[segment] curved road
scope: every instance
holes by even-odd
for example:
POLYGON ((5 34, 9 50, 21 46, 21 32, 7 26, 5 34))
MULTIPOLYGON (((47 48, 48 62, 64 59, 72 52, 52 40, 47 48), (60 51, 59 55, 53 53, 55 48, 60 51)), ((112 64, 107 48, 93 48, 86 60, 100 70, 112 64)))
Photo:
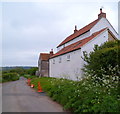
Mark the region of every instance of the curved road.
POLYGON ((3 91, 2 96, 3 94, 2 99, 2 112, 64 112, 62 107, 60 105, 53 101, 47 96, 43 93, 38 93, 33 89, 28 86, 27 85, 25 81, 27 81, 23 78, 22 77, 19 81, 9 82, 2 84, 2 93, 3 91))

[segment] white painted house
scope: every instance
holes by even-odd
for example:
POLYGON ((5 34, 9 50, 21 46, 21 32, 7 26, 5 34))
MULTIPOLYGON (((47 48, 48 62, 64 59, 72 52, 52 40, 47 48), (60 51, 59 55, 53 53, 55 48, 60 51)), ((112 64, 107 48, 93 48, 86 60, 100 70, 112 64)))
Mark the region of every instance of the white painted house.
POLYGON ((83 51, 87 51, 88 53, 93 50, 95 44, 100 45, 105 42, 110 40, 114 40, 118 38, 118 34, 117 33, 106 17, 106 13, 104 13, 103 14, 102 9, 100 9, 100 14, 98 14, 98 18, 94 21, 84 27, 79 30, 78 31, 76 26, 73 34, 69 36, 57 46, 57 48, 58 52, 52 55, 49 60, 49 76, 51 77, 55 77, 62 78, 60 77, 67 78, 68 78, 72 80, 77 80, 77 78, 81 78, 83 76, 83 72, 81 69, 83 68, 84 62, 82 58, 81 58, 83 55, 83 51))

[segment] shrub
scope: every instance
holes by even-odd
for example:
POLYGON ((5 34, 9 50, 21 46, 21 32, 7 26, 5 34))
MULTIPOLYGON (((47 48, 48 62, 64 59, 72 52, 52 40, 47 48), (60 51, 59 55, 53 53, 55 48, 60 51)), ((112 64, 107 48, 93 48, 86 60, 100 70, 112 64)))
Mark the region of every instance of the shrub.
POLYGON ((19 75, 16 73, 2 73, 2 82, 12 81, 19 80, 19 75))
MULTIPOLYGON (((25 69, 18 67, 13 69, 7 70, 6 71, 6 72, 11 73, 16 73, 20 75, 24 75, 25 73, 25 69)), ((4 72, 5 72, 5 71, 4 70, 4 72)))
POLYGON ((120 110, 119 108, 120 104, 120 97, 117 91, 118 87, 118 81, 115 81, 115 83, 107 83, 103 81, 102 85, 97 82, 94 82, 94 81, 93 77, 90 76, 78 82, 77 81, 73 81, 65 79, 47 78, 48 77, 42 78, 36 78, 32 79, 31 83, 35 84, 35 88, 37 89, 37 84, 39 80, 40 82, 42 87, 45 92, 54 100, 58 102, 63 105, 64 109, 69 110, 72 112, 76 113, 85 112, 119 112, 120 110))
POLYGON ((35 74, 38 69, 38 67, 34 67, 26 70, 26 74, 32 75, 36 75, 35 74))
POLYGON ((86 77, 89 74, 93 76, 96 75, 101 78, 102 78, 103 73, 105 75, 120 75, 120 68, 118 62, 119 64, 119 58, 118 58, 120 55, 120 47, 118 46, 118 42, 120 41, 110 41, 112 42, 107 42, 100 46, 95 46, 94 51, 89 54, 86 53, 88 52, 84 52, 84 59, 87 64, 85 64, 83 69, 85 73, 87 73, 86 77))
POLYGON ((119 112, 120 110, 120 95, 118 90, 120 90, 119 81, 119 69, 118 58, 120 54, 120 49, 118 45, 117 45, 119 41, 115 41, 113 42, 108 42, 100 46, 95 45, 94 51, 89 54, 88 55, 85 51, 84 54, 84 59, 87 63, 84 67, 85 75, 86 77, 80 81, 73 81, 65 79, 49 78, 39 78, 33 79, 31 83, 35 83, 35 87, 37 90, 37 84, 40 80, 43 90, 48 93, 49 96, 54 100, 58 102, 63 105, 64 109, 69 110, 72 112, 76 113, 87 112, 95 112, 99 113, 108 112, 119 112))

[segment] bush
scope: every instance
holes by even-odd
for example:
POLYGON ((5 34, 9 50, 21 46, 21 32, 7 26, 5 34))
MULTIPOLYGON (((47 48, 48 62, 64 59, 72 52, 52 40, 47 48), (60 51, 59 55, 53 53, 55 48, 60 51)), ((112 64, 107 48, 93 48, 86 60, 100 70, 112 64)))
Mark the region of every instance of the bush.
POLYGON ((43 90, 48 93, 49 96, 54 100, 58 102, 63 105, 64 109, 69 110, 72 112, 76 113, 87 112, 95 112, 99 113, 108 112, 120 112, 120 98, 119 89, 120 91, 119 80, 120 76, 118 58, 120 54, 120 48, 118 45, 119 41, 116 41, 112 42, 108 42, 100 46, 95 45, 94 51, 89 54, 89 56, 85 51, 84 54, 84 59, 87 63, 84 67, 85 75, 86 77, 80 81, 73 81, 65 79, 47 78, 34 78, 31 83, 35 84, 35 88, 37 89, 37 84, 40 80, 43 90))
POLYGON ((19 67, 17 68, 16 68, 4 71, 5 72, 12 73, 16 73, 22 76, 23 75, 25 74, 25 69, 19 67))
POLYGON ((65 79, 47 78, 48 77, 42 78, 35 78, 30 82, 34 84, 36 89, 37 89, 37 84, 39 80, 40 82, 42 87, 45 92, 54 100, 58 102, 63 105, 64 109, 69 110, 72 112, 76 113, 85 112, 119 112, 120 110, 119 108, 120 104, 120 97, 117 91, 118 89, 118 81, 115 81, 115 83, 107 83, 103 81, 102 85, 97 82, 94 82, 93 77, 90 77, 92 76, 86 78, 81 81, 77 82, 65 79))
POLYGON ((2 82, 13 81, 19 80, 19 75, 16 73, 2 73, 2 82))
POLYGON ((38 67, 34 67, 26 70, 26 74, 32 75, 36 75, 35 74, 38 69, 38 67))
POLYGON ((107 42, 100 46, 95 46, 94 51, 89 54, 88 55, 85 51, 84 54, 84 59, 87 64, 84 65, 84 69, 83 69, 86 74, 87 72, 86 76, 88 76, 88 74, 93 76, 96 75, 101 78, 102 78, 103 73, 105 75, 120 75, 119 57, 120 55, 120 47, 118 46, 118 42, 120 41, 110 41, 112 42, 107 42))

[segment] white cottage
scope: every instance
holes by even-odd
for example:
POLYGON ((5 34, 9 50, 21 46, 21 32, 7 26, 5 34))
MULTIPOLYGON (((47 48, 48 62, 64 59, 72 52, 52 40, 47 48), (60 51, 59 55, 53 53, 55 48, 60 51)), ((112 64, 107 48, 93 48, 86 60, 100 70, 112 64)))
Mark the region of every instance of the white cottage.
POLYGON ((73 34, 69 36, 57 46, 57 50, 59 51, 49 58, 49 76, 51 77, 55 77, 62 78, 60 77, 67 78, 73 80, 77 80, 77 79, 82 77, 83 76, 83 72, 81 69, 83 68, 84 62, 82 58, 81 58, 83 55, 83 51, 87 51, 88 53, 93 50, 95 44, 100 45, 105 42, 110 40, 114 40, 118 38, 118 34, 117 33, 106 17, 106 13, 104 13, 103 14, 102 9, 100 9, 100 14, 98 14, 98 19, 97 19, 79 30, 78 31, 76 26, 73 34))

